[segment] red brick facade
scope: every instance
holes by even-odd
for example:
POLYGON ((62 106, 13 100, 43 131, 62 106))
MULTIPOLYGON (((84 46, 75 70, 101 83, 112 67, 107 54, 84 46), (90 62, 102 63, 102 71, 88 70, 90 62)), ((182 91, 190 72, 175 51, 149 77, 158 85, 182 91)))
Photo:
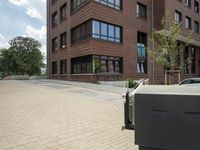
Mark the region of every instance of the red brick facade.
MULTIPOLYGON (((192 28, 195 20, 200 22, 200 14, 196 14, 193 9, 193 4, 194 0, 192 0, 192 4, 191 8, 187 8, 182 0, 182 3, 175 0, 163 0, 162 4, 159 0, 122 0, 121 10, 109 7, 93 0, 88 0, 85 2, 72 12, 71 9, 71 0, 57 0, 52 4, 50 0, 48 0, 47 11, 47 73, 49 79, 55 79, 70 80, 94 82, 101 80, 124 80, 128 78, 140 79, 141 78, 149 78, 151 82, 159 83, 163 83, 164 81, 163 67, 154 64, 152 59, 148 56, 147 59, 147 73, 137 73, 137 32, 147 33, 147 46, 151 48, 152 46, 150 40, 152 36, 152 28, 160 29, 161 18, 165 16, 166 12, 170 12, 174 16, 175 9, 182 12, 182 20, 184 21, 186 15, 191 17, 192 21, 192 28), (99 39, 89 38, 84 39, 75 43, 71 43, 71 29, 90 19, 93 19, 102 21, 122 27, 122 43, 116 43, 99 39), (72 69, 71 59, 89 55, 96 55, 118 57, 123 59, 122 67, 123 73, 92 73, 72 74, 72 69), (147 7, 147 17, 144 19, 137 17, 137 2, 147 7), (67 32, 67 41, 66 47, 61 49, 59 46, 60 40, 60 36, 63 32, 67 32), (67 73, 63 75, 60 74, 60 60, 64 59, 67 59, 67 73), (67 11, 65 19, 60 22, 60 8, 65 2, 67 5, 67 11), (52 39, 57 37, 58 47, 55 51, 52 51, 52 39), (57 10, 57 25, 53 26, 51 24, 52 20, 52 16, 57 10), (56 74, 52 75, 52 62, 57 62, 57 70, 56 74)), ((196 73, 191 75, 191 68, 189 65, 189 74, 185 75, 182 71, 181 76, 182 79, 187 77, 200 75, 200 45, 194 45, 196 52, 196 73)), ((193 33, 192 37, 200 43, 200 33, 193 33)), ((189 50, 189 56, 191 56, 191 47, 189 50)), ((187 34, 188 30, 184 30, 184 34, 187 34)))

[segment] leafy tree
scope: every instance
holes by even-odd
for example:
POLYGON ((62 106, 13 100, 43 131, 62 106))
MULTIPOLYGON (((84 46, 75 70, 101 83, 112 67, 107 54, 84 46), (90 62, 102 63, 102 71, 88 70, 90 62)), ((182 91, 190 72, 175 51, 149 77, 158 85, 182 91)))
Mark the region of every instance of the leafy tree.
POLYGON ((36 40, 32 38, 27 37, 23 37, 19 36, 20 37, 16 37, 9 41, 10 47, 7 51, 5 48, 2 52, 3 62, 2 60, 5 71, 9 74, 20 74, 37 75, 41 73, 40 68, 44 66, 43 61, 43 56, 40 50, 41 46, 41 43, 36 40))
MULTIPOLYGON (((168 15, 167 16, 170 21, 169 27, 167 27, 166 19, 164 16, 161 22, 162 26, 162 32, 160 32, 156 30, 153 31, 153 35, 152 44, 154 45, 154 49, 148 49, 148 52, 155 62, 157 64, 163 65, 165 71, 165 75, 167 75, 167 72, 176 73, 178 72, 176 71, 182 69, 183 66, 181 66, 180 59, 180 55, 183 51, 190 43, 191 38, 190 37, 186 38, 186 41, 182 42, 178 41, 179 37, 182 35, 182 31, 181 26, 182 23, 178 24, 168 15)), ((189 57, 188 59, 188 63, 190 63, 189 57)), ((165 85, 166 83, 168 81, 165 81, 165 85)), ((180 77, 180 72, 179 75, 180 77)))

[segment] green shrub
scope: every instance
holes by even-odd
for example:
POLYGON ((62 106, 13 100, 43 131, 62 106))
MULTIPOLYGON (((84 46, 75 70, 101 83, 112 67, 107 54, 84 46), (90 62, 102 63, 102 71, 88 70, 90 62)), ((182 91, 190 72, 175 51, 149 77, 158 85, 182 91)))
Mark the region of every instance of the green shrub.
POLYGON ((128 88, 137 88, 137 87, 139 84, 132 79, 130 78, 128 79, 127 80, 128 84, 128 88))

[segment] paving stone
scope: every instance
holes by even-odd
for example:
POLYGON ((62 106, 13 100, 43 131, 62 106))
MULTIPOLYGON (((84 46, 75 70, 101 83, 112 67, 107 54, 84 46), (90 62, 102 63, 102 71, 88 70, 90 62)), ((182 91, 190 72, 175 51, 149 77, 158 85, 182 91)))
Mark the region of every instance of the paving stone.
POLYGON ((0 150, 47 150, 45 149, 54 150, 62 150, 60 149, 69 150, 138 150, 138 147, 133 143, 134 131, 121 131, 121 127, 123 124, 123 100, 120 93, 113 90, 108 90, 105 86, 101 87, 91 84, 83 84, 79 87, 77 83, 70 82, 70 85, 62 85, 53 83, 34 81, 0 81, 0 150))

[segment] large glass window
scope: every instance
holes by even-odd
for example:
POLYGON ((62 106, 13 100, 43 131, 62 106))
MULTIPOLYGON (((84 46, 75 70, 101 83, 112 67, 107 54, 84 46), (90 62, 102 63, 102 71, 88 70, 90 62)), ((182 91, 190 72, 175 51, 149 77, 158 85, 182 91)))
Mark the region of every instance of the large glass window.
POLYGON ((115 27, 115 42, 120 42, 121 40, 121 31, 120 27, 115 27))
POLYGON ((92 73, 122 73, 123 71, 123 66, 122 68, 123 63, 121 62, 123 62, 122 58, 118 57, 101 56, 93 56, 94 68, 94 72, 92 73))
POLYGON ((72 74, 83 74, 92 73, 92 57, 90 54, 89 56, 85 56, 76 58, 72 58, 71 60, 72 70, 71 69, 72 74))
POLYGON ((52 62, 52 73, 53 75, 57 74, 57 62, 52 62))
POLYGON ((74 43, 81 40, 85 39, 89 37, 91 37, 91 31, 92 33, 91 28, 92 28, 91 25, 91 21, 87 21, 89 22, 86 22, 76 27, 71 30, 71 42, 74 43))
POLYGON ((93 20, 84 23, 76 27, 71 30, 71 42, 74 43, 83 39, 89 38, 91 37, 99 39, 106 40, 119 43, 122 41, 122 28, 118 26, 110 24, 95 20, 93 20))
POLYGON ((114 29, 115 31, 115 27, 113 25, 109 25, 108 28, 109 33, 108 34, 108 40, 113 41, 114 41, 115 34, 114 29))
POLYGON ((107 28, 107 24, 105 23, 101 23, 101 31, 100 38, 106 40, 107 40, 108 35, 107 28))
POLYGON ((67 60, 65 59, 63 60, 61 60, 60 63, 60 74, 66 74, 67 72, 67 60))
POLYGON ((62 20, 66 18, 67 12, 67 4, 66 3, 60 7, 60 20, 62 20))
POLYGON ((85 2, 88 0, 71 0, 71 11, 73 11, 78 8, 85 2))
POLYGON ((110 7, 114 8, 118 10, 121 10, 122 8, 122 0, 95 0, 95 1, 100 3, 104 5, 106 5, 110 7))
POLYGON ((102 22, 94 20, 92 22, 93 26, 91 27, 93 27, 92 31, 93 35, 92 34, 93 38, 99 38, 105 40, 117 42, 119 42, 117 43, 121 42, 121 29, 122 31, 121 27, 117 26, 102 22))
POLYGON ((141 73, 143 74, 145 73, 146 75, 147 71, 147 57, 146 48, 145 48, 147 45, 147 34, 142 32, 138 32, 137 35, 137 73, 141 73))
POLYGON ((88 55, 90 56, 85 56, 77 58, 73 58, 71 61, 72 67, 72 74, 76 74, 93 73, 122 73, 122 58, 118 57, 101 56, 95 55, 88 55))
POLYGON ((137 3, 137 16, 145 19, 147 18, 147 6, 144 5, 140 3, 137 3))

